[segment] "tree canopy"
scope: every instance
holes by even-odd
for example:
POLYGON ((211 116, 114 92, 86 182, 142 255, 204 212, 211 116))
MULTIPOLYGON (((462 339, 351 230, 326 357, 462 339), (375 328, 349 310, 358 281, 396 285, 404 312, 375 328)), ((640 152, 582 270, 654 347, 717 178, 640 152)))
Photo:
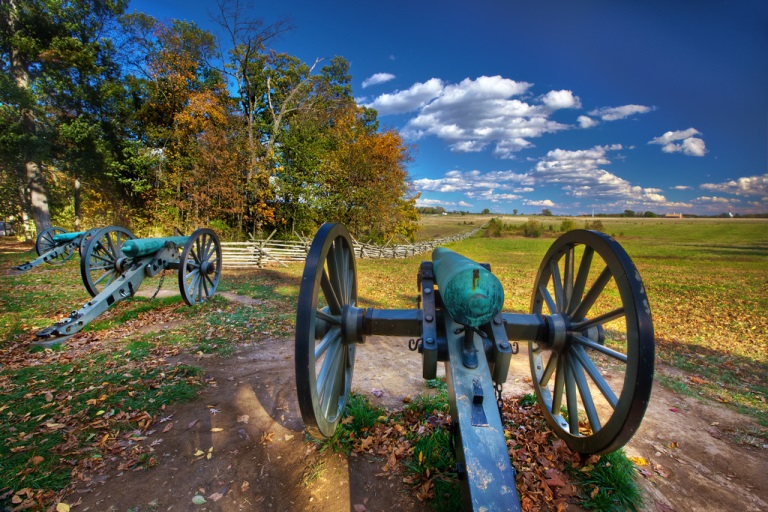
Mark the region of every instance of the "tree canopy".
POLYGON ((283 233, 312 232, 324 221, 346 222, 353 235, 381 241, 397 234, 412 236, 417 214, 407 171, 411 149, 394 130, 380 130, 376 112, 357 105, 353 97, 348 62, 340 56, 308 63, 269 48, 269 43, 292 29, 289 19, 271 23, 249 18, 243 5, 229 0, 217 0, 218 38, 189 21, 160 21, 138 11, 126 14, 127 0, 0 0, 0 193, 3 197, 0 216, 13 219, 31 235, 33 221, 38 231, 54 223, 68 227, 120 224, 144 234, 165 234, 172 225, 186 232, 200 226, 211 226, 232 238, 273 228, 283 233))

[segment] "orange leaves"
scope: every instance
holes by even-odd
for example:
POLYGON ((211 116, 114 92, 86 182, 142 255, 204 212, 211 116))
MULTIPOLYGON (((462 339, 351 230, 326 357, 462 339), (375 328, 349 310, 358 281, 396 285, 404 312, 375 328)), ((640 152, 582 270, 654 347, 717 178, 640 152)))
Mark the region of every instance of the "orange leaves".
POLYGON ((576 494, 576 489, 565 471, 569 466, 580 462, 580 456, 568 448, 563 440, 556 437, 550 430, 538 411, 538 405, 527 407, 520 406, 517 400, 505 399, 503 419, 505 424, 508 449, 511 461, 517 472, 516 482, 521 501, 521 509, 528 512, 551 511, 568 511, 568 500, 576 494))

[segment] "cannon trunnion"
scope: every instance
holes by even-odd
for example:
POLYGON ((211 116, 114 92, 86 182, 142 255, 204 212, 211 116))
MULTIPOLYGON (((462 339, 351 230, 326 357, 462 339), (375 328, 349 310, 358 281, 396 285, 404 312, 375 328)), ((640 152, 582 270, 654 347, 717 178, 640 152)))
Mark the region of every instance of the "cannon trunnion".
POLYGON ((495 393, 507 379, 510 361, 518 342, 528 341, 533 387, 548 425, 574 450, 587 454, 606 453, 622 447, 639 427, 651 394, 654 366, 654 336, 649 304, 640 276, 628 255, 615 240, 601 233, 583 230, 570 231, 556 240, 545 256, 534 283, 530 313, 503 313, 504 289, 489 268, 442 247, 434 250, 431 261, 422 262, 418 273, 419 307, 413 310, 361 308, 357 302, 357 272, 351 238, 342 224, 323 224, 313 241, 304 267, 297 308, 295 351, 297 391, 302 418, 309 433, 316 437, 331 437, 342 416, 350 392, 356 348, 370 335, 414 338, 422 358, 422 373, 425 380, 436 377, 438 361, 444 364, 456 434, 455 444, 465 509, 520 510, 520 506, 495 393))

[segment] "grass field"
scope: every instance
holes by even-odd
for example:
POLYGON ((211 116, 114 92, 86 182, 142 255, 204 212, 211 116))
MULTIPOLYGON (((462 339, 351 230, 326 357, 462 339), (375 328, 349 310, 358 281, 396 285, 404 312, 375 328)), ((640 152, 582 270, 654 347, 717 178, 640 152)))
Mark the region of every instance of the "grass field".
MULTIPOLYGON (((0 405, 1 472, 20 478, 5 485, 57 490, 66 484, 71 468, 64 464, 62 474, 46 454, 56 444, 70 447, 67 457, 83 456, 77 468, 93 467, 105 449, 119 450, 133 424, 147 414, 154 414, 162 404, 194 395, 201 382, 195 368, 185 368, 169 377, 161 366, 165 355, 181 352, 216 352, 225 357, 236 343, 271 336, 292 337, 296 302, 303 265, 223 273, 219 291, 230 291, 259 300, 258 317, 254 309, 218 297, 193 309, 184 306, 179 297, 157 300, 134 298, 111 308, 74 340, 82 340, 54 351, 32 351, 26 344, 36 331, 69 314, 90 299, 81 282, 77 256, 61 267, 47 266, 22 274, 11 273, 10 267, 31 258, 8 240, 0 240, 0 390, 5 397, 0 405), (110 339, 109 353, 92 352, 87 340, 110 339), (135 326, 174 322, 161 333, 143 332, 135 326), (115 410, 128 404, 131 412, 122 416, 115 410), (98 427, 81 428, 78 420, 98 427)), ((763 427, 763 440, 768 428, 768 221, 743 219, 601 219, 605 232, 615 237, 633 258, 647 290, 655 326, 657 362, 681 371, 657 373, 657 380, 677 391, 710 398, 754 417, 763 427)), ((542 238, 525 238, 512 234, 488 238, 482 234, 451 245, 452 249, 480 262, 488 262, 505 287, 507 312, 528 312, 535 277, 542 258, 558 234, 561 218, 542 219, 546 227, 542 238)), ((358 260, 359 302, 361 306, 391 309, 416 307, 416 273, 425 255, 399 260, 358 260)), ((424 218, 423 240, 473 229, 491 217, 450 215, 424 218)), ((528 219, 508 216, 502 222, 519 226, 528 219)), ((165 280, 165 289, 176 289, 176 275, 165 280)), ((158 285, 155 278, 141 288, 152 289, 158 285)), ((574 219, 577 229, 589 219, 574 219)), ((149 463, 136 454, 135 464, 149 463)))

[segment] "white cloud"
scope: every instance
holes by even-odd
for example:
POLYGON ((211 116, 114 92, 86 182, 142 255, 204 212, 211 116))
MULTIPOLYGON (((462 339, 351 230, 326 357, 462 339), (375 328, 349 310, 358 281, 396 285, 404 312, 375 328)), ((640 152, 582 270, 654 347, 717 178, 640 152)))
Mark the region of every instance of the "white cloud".
POLYGON ((707 152, 705 142, 695 135, 702 135, 699 131, 693 128, 686 129, 688 130, 674 131, 669 131, 660 136, 649 141, 649 144, 657 144, 662 146, 662 151, 666 153, 673 153, 680 152, 686 155, 703 157, 707 152), (678 144, 677 141, 683 141, 678 144))
POLYGON ((521 174, 510 171, 494 171, 483 173, 477 170, 464 172, 456 170, 448 171, 441 179, 418 179, 413 182, 414 188, 420 192, 458 192, 470 199, 494 202, 519 200, 523 197, 519 194, 532 192, 533 179, 527 174, 521 174))
POLYGON ((691 186, 681 185, 676 185, 678 186, 673 186, 672 189, 677 190, 689 190, 693 188, 691 186))
POLYGON ((716 184, 706 183, 701 185, 701 189, 710 190, 716 192, 730 194, 740 196, 765 196, 768 192, 768 175, 759 176, 743 177, 716 184))
POLYGON ((526 101, 520 98, 528 92, 532 84, 508 79, 497 75, 466 79, 454 84, 444 84, 435 78, 424 84, 416 84, 405 91, 381 95, 365 106, 377 108, 381 115, 417 111, 401 131, 404 137, 413 140, 428 136, 434 136, 445 141, 454 152, 475 152, 493 148, 493 154, 499 158, 513 158, 516 152, 533 146, 529 139, 570 128, 549 118, 553 111, 563 108, 580 108, 580 99, 567 90, 551 91, 534 101, 526 101))
POLYGON ((472 207, 473 205, 464 201, 459 201, 458 204, 458 206, 465 207, 472 207))
POLYGON ((366 88, 370 86, 385 83, 394 79, 395 75, 388 73, 375 73, 375 74, 366 79, 362 83, 362 87, 366 88))
POLYGON ((555 205, 555 203, 550 200, 546 199, 548 200, 529 200, 523 201, 523 204, 527 206, 536 206, 547 207, 547 208, 556 206, 555 205))
POLYGON ((704 203, 730 204, 732 200, 727 198, 715 196, 702 196, 695 199, 693 201, 704 203))
POLYGON ((650 112, 655 109, 651 107, 631 104, 617 107, 607 107, 596 109, 590 112, 589 115, 600 118, 603 121, 614 121, 626 118, 636 114, 641 114, 650 112))
POLYGON ((577 118, 577 122, 578 122, 581 128, 588 128, 596 126, 599 123, 593 119, 587 116, 583 115, 577 118))
POLYGON ((542 96, 541 101, 548 107, 553 110, 572 108, 581 108, 580 98, 573 95, 572 91, 568 90, 563 90, 555 91, 553 90, 542 96))
POLYGON ((445 201, 437 199, 432 199, 420 198, 416 200, 416 206, 455 206, 456 204, 455 202, 445 201))
POLYGON ((662 204, 667 201, 658 188, 645 188, 635 185, 601 168, 611 163, 606 152, 624 149, 620 144, 608 146, 598 146, 585 150, 568 150, 556 149, 551 151, 537 163, 531 174, 539 184, 561 184, 562 189, 568 195, 582 199, 634 201, 643 204, 662 204))
POLYGON ((424 83, 416 83, 408 89, 404 91, 400 91, 390 94, 384 94, 378 97, 372 102, 364 106, 376 109, 380 115, 396 114, 410 112, 419 109, 438 96, 443 92, 443 84, 441 79, 433 78, 424 83))

